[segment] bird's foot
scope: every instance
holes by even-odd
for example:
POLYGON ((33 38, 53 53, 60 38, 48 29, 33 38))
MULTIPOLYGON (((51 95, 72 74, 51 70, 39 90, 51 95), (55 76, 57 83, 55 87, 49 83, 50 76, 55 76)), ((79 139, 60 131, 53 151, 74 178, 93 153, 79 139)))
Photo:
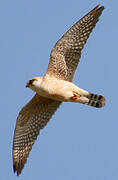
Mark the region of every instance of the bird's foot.
POLYGON ((75 100, 81 97, 81 95, 76 92, 73 92, 73 96, 70 98, 73 100, 75 100))

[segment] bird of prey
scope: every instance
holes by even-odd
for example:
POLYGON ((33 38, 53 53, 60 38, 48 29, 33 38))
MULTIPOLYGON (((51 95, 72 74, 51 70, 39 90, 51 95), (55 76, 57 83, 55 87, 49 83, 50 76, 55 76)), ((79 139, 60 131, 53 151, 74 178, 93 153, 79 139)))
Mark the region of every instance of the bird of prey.
POLYGON ((33 145, 39 134, 41 129, 43 129, 57 109, 58 109, 62 102, 77 102, 98 108, 104 107, 105 103, 105 97, 101 95, 91 93, 80 88, 72 83, 75 71, 80 60, 82 50, 89 36, 99 19, 99 17, 104 9, 104 6, 98 5, 75 24, 69 29, 55 45, 51 52, 50 56, 50 60, 46 74, 42 77, 36 77, 28 81, 26 87, 28 87, 35 91, 36 93, 29 103, 24 106, 20 112, 17 119, 16 126, 14 134, 13 151, 13 167, 15 173, 16 171, 19 176, 26 162, 33 145))

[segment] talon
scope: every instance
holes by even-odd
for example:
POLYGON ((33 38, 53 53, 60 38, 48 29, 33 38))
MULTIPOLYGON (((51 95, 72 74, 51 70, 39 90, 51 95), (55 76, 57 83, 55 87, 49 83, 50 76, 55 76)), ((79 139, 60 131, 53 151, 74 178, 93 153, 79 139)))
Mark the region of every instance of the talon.
POLYGON ((71 98, 72 100, 76 100, 76 99, 80 98, 81 95, 76 92, 73 92, 73 96, 71 98))

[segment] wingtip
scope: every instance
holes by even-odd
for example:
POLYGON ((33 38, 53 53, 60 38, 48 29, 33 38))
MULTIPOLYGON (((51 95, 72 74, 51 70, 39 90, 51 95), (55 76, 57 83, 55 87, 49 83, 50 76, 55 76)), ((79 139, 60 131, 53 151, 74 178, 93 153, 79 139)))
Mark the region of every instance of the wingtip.
POLYGON ((104 11, 104 6, 102 6, 99 4, 89 13, 94 13, 99 17, 102 13, 103 9, 104 11))
POLYGON ((17 170, 15 165, 13 165, 13 172, 18 174, 16 175, 19 176, 19 174, 17 170))
MULTIPOLYGON (((99 16, 101 15, 103 10, 104 10, 104 6, 101 6, 99 3, 97 6, 92 9, 89 13, 84 16, 86 16, 90 14, 95 14, 98 18, 99 21, 99 16)), ((83 18, 84 18, 84 17, 83 16, 83 18)))
POLYGON ((13 165, 13 171, 15 174, 16 170, 15 165, 13 165))
POLYGON ((97 11, 101 9, 102 11, 106 8, 105 7, 99 4, 93 9, 97 9, 97 11))
POLYGON ((18 177, 21 173, 22 172, 18 170, 14 164, 13 167, 13 172, 17 174, 18 177))

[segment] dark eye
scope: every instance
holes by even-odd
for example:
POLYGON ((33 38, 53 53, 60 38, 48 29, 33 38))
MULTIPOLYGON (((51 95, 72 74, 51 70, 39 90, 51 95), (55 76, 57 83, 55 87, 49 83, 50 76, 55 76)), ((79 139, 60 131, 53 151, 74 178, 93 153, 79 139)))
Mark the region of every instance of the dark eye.
POLYGON ((29 85, 33 85, 33 81, 36 79, 29 80, 29 84, 28 82, 29 85))

